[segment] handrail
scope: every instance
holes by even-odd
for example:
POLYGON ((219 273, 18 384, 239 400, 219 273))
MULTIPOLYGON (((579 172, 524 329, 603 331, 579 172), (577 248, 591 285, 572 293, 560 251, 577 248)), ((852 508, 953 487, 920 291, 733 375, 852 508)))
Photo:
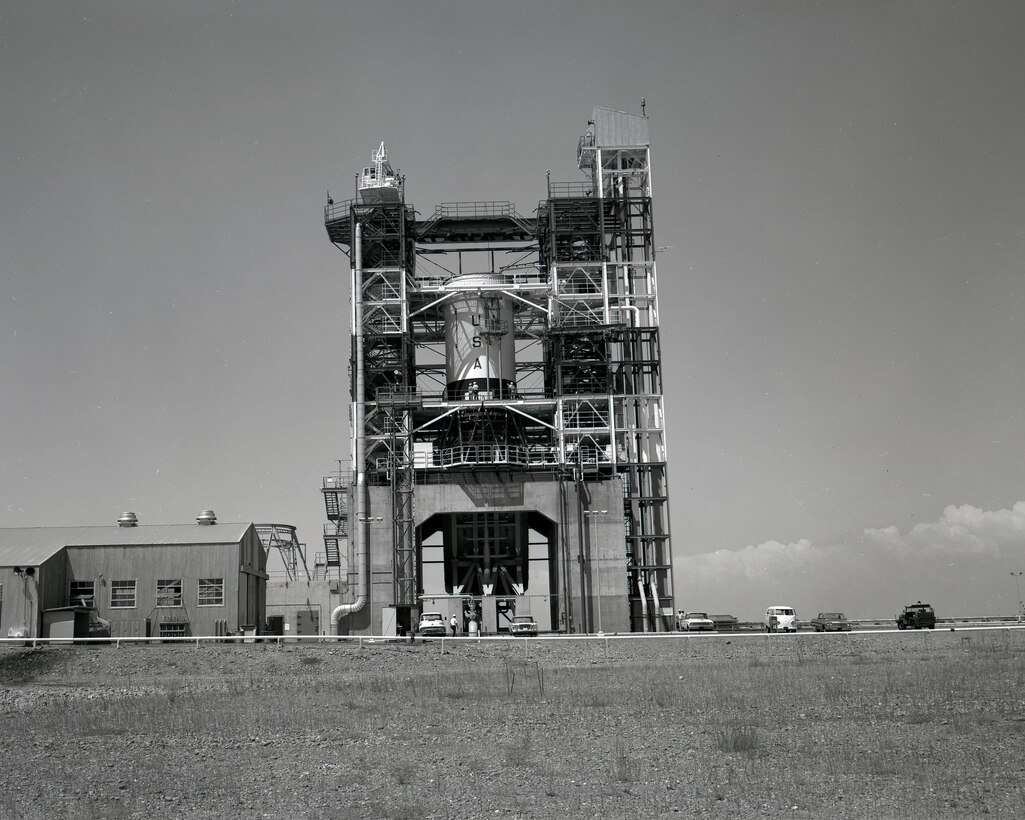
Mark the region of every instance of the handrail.
MULTIPOLYGON (((489 465, 511 465, 525 467, 549 467, 561 465, 561 461, 556 448, 498 444, 463 445, 439 449, 429 453, 417 451, 413 455, 413 467, 418 469, 489 465)), ((376 469, 388 469, 391 465, 389 457, 382 457, 375 462, 376 469)))
POLYGON ((513 203, 506 201, 471 201, 467 202, 452 202, 442 203, 436 206, 433 219, 442 218, 462 218, 466 217, 489 218, 506 217, 521 218, 517 212, 513 203))
POLYGON ((549 187, 549 195, 551 199, 562 198, 577 198, 592 197, 594 189, 591 182, 585 182, 571 181, 569 182, 552 182, 549 187))
POLYGON ((324 209, 324 213, 325 223, 337 221, 349 218, 352 205, 354 205, 356 200, 353 198, 347 200, 326 205, 324 209))
MULTIPOLYGON (((360 647, 401 642, 440 643, 443 651, 446 640, 460 644, 486 641, 503 642, 518 646, 540 641, 677 640, 712 640, 727 637, 731 640, 744 639, 768 639, 791 640, 802 637, 812 639, 856 636, 860 633, 819 633, 808 630, 795 633, 735 632, 726 633, 704 632, 640 632, 572 634, 554 633, 530 637, 495 635, 429 637, 417 635, 396 636, 390 635, 253 635, 239 634, 222 636, 144 637, 129 636, 94 638, 48 638, 38 637, 0 638, 0 645, 35 647, 46 645, 110 644, 119 649, 122 645, 141 644, 191 644, 198 646, 202 643, 240 644, 271 643, 278 645, 308 643, 354 643, 360 647)), ((987 631, 1002 630, 1025 631, 1025 624, 1008 620, 1000 624, 978 626, 958 627, 959 631, 987 631)), ((894 626, 883 631, 904 638, 924 634, 920 631, 897 631, 894 626)))
POLYGON ((328 476, 324 476, 322 480, 322 488, 327 489, 346 489, 352 482, 352 471, 346 471, 341 473, 337 473, 328 476))
MULTIPOLYGON (((548 288, 549 279, 548 274, 529 266, 525 266, 519 270, 505 269, 501 271, 504 280, 493 285, 487 286, 486 290, 499 290, 516 289, 525 285, 548 288)), ((421 292, 445 291, 451 291, 450 276, 445 276, 433 274, 422 274, 418 272, 414 277, 413 282, 421 292)))

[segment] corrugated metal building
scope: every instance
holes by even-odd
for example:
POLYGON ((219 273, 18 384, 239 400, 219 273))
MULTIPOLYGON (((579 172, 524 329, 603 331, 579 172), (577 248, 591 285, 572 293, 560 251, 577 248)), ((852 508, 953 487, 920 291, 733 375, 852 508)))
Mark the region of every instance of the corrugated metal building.
POLYGON ((94 607, 101 617, 111 622, 111 636, 164 637, 235 634, 247 628, 261 629, 266 618, 266 553, 253 523, 217 523, 212 511, 204 511, 192 525, 139 525, 134 515, 126 512, 115 526, 0 528, 0 636, 43 637, 44 611, 83 604, 94 607))

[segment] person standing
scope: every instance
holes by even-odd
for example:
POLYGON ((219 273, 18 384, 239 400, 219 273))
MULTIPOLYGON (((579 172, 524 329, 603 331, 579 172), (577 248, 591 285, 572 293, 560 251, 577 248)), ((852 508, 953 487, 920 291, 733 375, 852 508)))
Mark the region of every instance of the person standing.
POLYGON ((455 614, 452 614, 450 621, 450 625, 452 630, 452 636, 455 637, 457 633, 457 618, 455 614))

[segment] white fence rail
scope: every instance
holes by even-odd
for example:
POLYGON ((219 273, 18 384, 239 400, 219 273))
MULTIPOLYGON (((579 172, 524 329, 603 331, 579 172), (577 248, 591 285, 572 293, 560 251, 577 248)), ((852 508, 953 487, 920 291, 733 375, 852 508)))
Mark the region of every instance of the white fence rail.
MULTIPOLYGON (((737 638, 784 640, 803 637, 843 637, 874 632, 899 632, 891 625, 877 629, 863 628, 848 632, 819 633, 807 630, 787 634, 752 631, 722 632, 669 632, 584 634, 574 635, 556 634, 527 637, 503 635, 467 635, 438 637, 406 636, 341 636, 325 635, 291 636, 259 635, 156 637, 46 638, 40 637, 0 638, 0 646, 39 647, 49 645, 72 645, 103 644, 116 646, 138 644, 191 644, 197 646, 206 643, 233 644, 355 644, 359 646, 385 644, 436 643, 443 649, 446 642, 461 644, 477 642, 525 643, 568 641, 593 641, 604 642, 626 640, 703 640, 726 637, 737 638)), ((1025 623, 1010 621, 999 623, 966 622, 937 624, 936 631, 968 631, 1025 630, 1025 623)), ((898 633, 902 635, 928 634, 931 630, 906 630, 898 633)))

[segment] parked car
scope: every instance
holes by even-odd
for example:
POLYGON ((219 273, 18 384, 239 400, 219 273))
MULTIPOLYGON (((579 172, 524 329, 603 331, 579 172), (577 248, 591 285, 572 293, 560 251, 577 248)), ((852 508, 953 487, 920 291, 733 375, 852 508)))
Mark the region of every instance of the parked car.
POLYGON ((513 617, 508 630, 510 635, 524 637, 532 636, 536 637, 538 634, 538 626, 532 616, 526 615, 518 615, 513 617))
POLYGON ((766 632, 797 632, 798 628, 797 621, 797 613, 793 607, 782 605, 774 605, 767 608, 764 619, 764 624, 766 632))
POLYGON ((736 632, 739 628, 739 622, 737 617, 730 614, 713 614, 709 616, 713 622, 716 631, 723 632, 736 632))
POLYGON ((425 612, 421 614, 418 626, 418 633, 423 637, 444 637, 447 633, 445 620, 441 612, 425 612))
POLYGON ((897 629, 919 629, 923 628, 934 629, 936 622, 936 617, 932 606, 919 601, 914 604, 905 606, 902 612, 896 617, 897 629))
POLYGON ((835 631, 839 632, 851 630, 851 625, 844 613, 840 612, 821 612, 810 621, 814 631, 823 632, 835 631))
POLYGON ((684 631, 712 631, 716 628, 713 621, 705 612, 688 612, 684 614, 682 626, 684 631))

